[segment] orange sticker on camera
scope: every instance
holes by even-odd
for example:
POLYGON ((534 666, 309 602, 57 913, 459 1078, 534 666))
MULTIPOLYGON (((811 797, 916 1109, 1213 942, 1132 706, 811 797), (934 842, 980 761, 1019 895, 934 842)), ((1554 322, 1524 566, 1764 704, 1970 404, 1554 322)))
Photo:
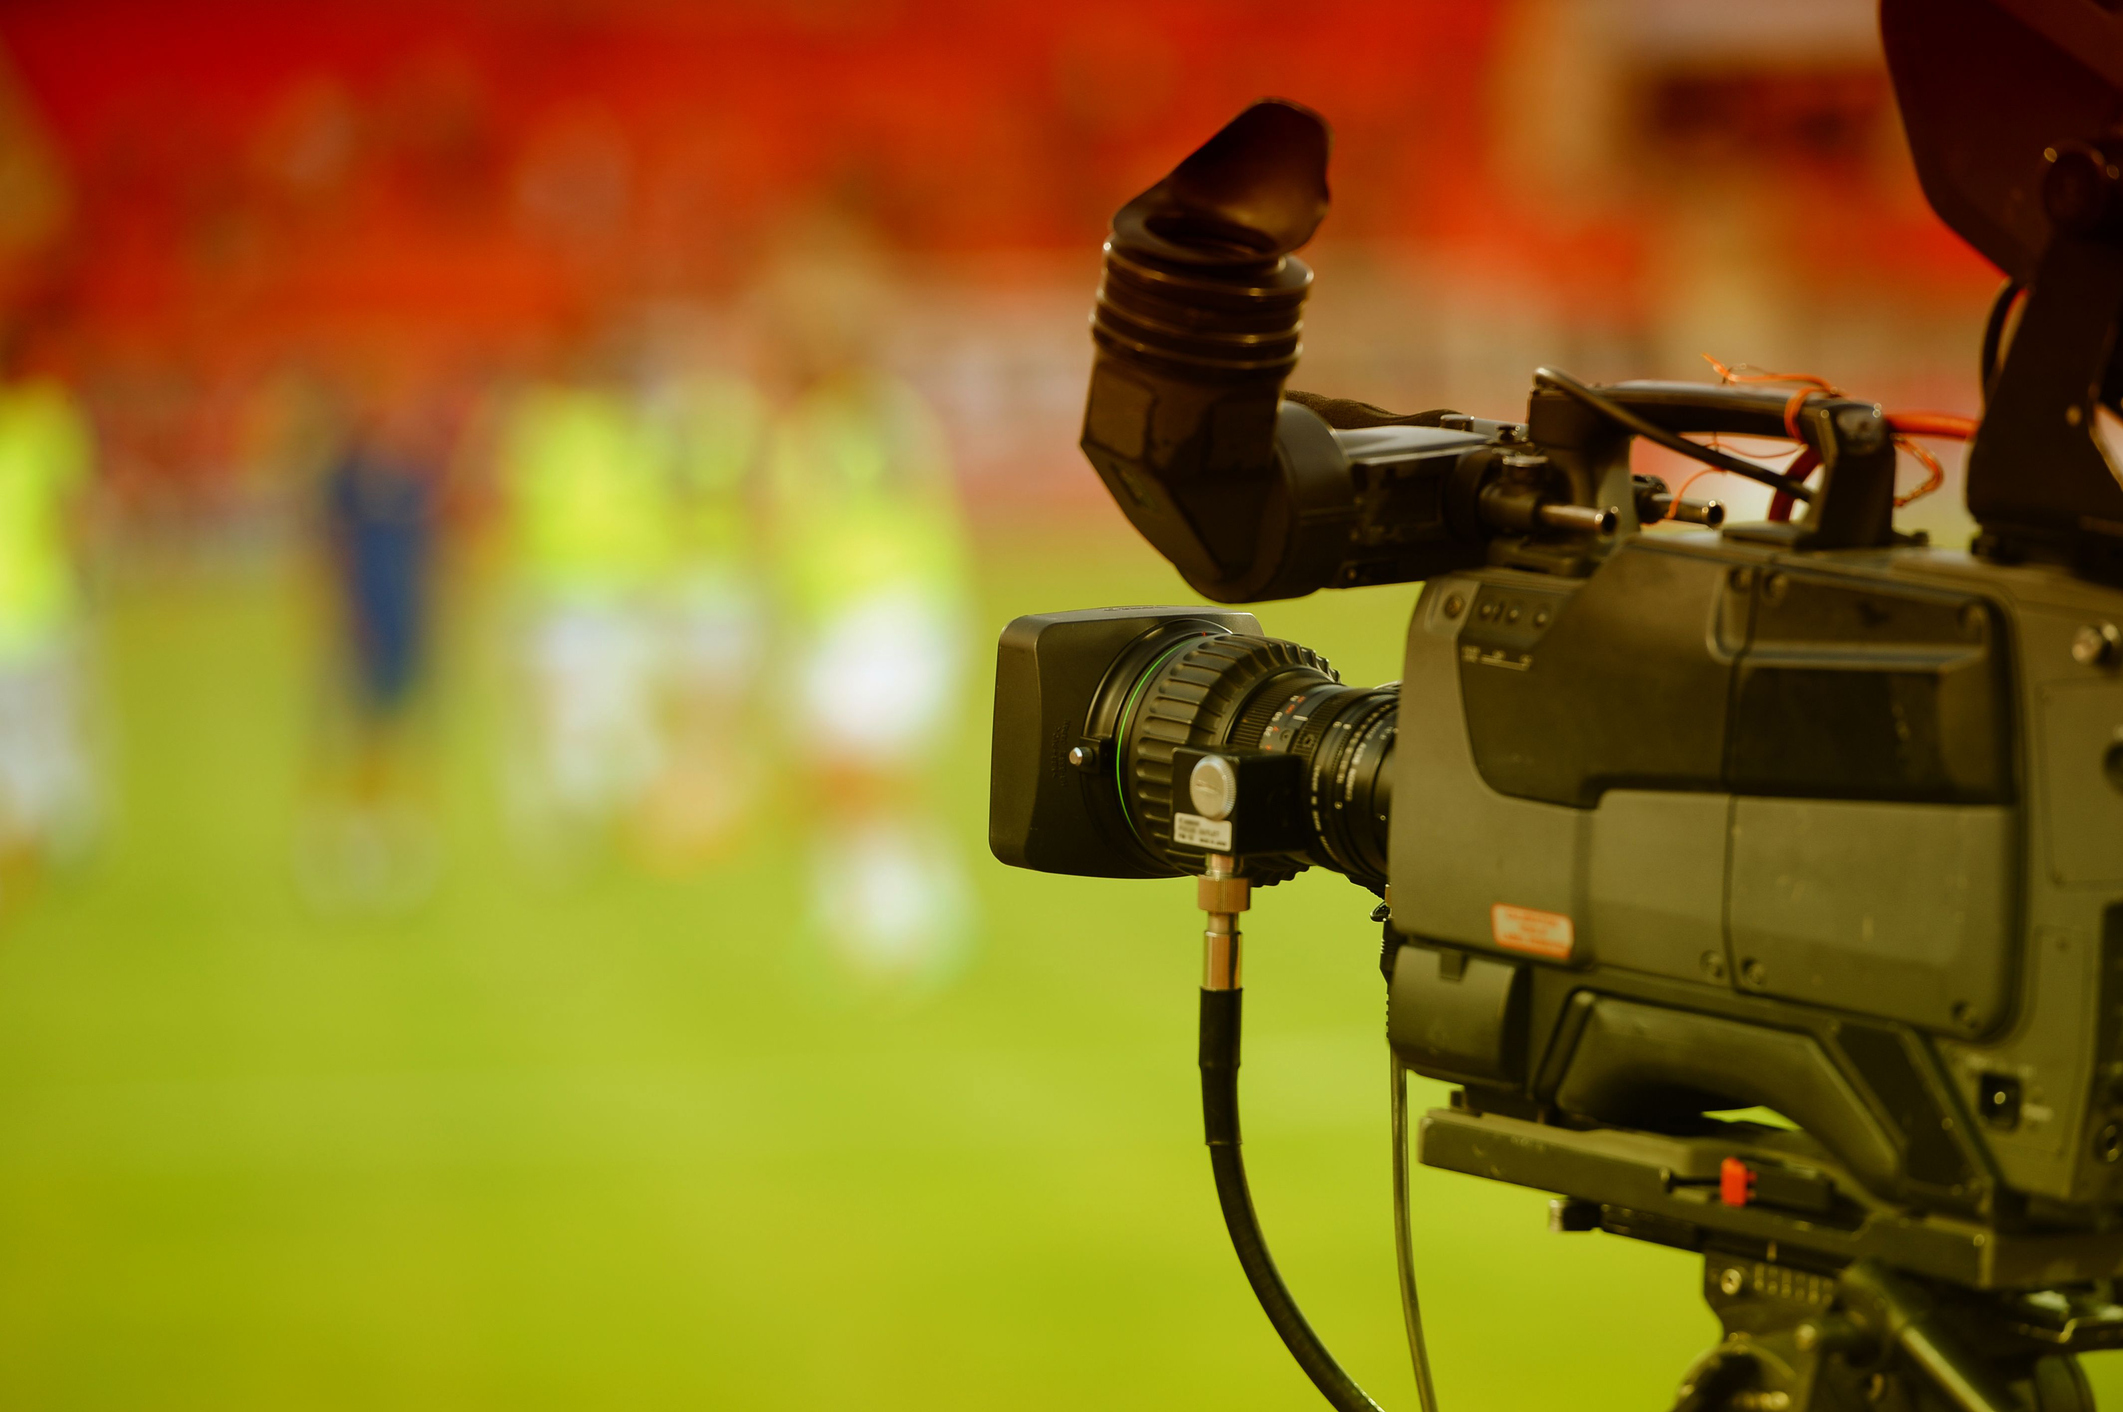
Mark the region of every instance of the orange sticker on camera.
POLYGON ((1568 915, 1503 904, 1494 904, 1491 910, 1493 936, 1496 944, 1503 948, 1552 959, 1568 959, 1574 947, 1574 923, 1568 915))

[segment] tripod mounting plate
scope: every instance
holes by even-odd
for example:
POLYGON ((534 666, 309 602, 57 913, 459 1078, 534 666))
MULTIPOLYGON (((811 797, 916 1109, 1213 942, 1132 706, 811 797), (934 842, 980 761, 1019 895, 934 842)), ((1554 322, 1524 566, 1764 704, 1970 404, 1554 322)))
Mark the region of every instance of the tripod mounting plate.
POLYGON ((2025 1289, 2108 1279, 2123 1271, 2123 1232, 2025 1233, 1877 1201, 1802 1135, 1750 1124, 1714 1123, 1701 1135, 1675 1136, 1608 1127, 1572 1128, 1453 1108, 1429 1110, 1419 1124, 1418 1157, 1424 1165, 1545 1190, 1598 1207, 1601 1230, 1689 1250, 1761 1251, 1832 1269, 1860 1260, 1975 1289, 2025 1289), (1756 1201, 1732 1206, 1722 1201, 1718 1175, 1727 1160, 1806 1178, 1811 1189, 1833 1189, 1825 1210, 1794 1210, 1756 1201))

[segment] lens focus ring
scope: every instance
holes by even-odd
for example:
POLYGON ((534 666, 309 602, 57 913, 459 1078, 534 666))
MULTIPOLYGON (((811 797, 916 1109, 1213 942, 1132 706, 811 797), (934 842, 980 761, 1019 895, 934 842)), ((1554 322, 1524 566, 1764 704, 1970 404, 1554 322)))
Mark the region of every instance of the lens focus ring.
MULTIPOLYGON (((1309 649, 1291 642, 1238 635, 1208 638, 1173 658, 1158 671, 1125 733, 1122 781, 1130 796, 1129 811, 1144 842, 1158 854, 1171 857, 1174 850, 1171 835, 1175 793, 1172 760, 1175 748, 1227 745, 1246 705, 1265 690, 1279 696, 1312 684, 1339 680, 1324 659, 1309 649)), ((1263 883, 1293 876, 1300 866, 1294 859, 1286 868, 1260 861, 1254 879, 1263 883)))

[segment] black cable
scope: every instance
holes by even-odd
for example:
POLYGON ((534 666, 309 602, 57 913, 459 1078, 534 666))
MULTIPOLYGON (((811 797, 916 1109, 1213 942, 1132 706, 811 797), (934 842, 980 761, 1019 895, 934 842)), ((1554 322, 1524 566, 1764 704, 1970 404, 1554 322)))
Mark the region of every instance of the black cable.
POLYGON ((1637 435, 1673 451, 1719 469, 1763 483, 1802 502, 1811 503, 1815 493, 1797 479, 1693 441, 1661 427, 1568 375, 1542 366, 1534 371, 1536 385, 1545 385, 1562 392, 1637 435))
POLYGON ((1981 345, 1979 387, 1987 406, 2000 366, 2005 330, 2014 303, 2025 287, 2018 278, 2009 278, 1995 297, 1987 318, 1981 345))
POLYGON ((1437 1412, 1437 1401, 1424 1336, 1414 1272, 1408 1173, 1406 1069, 1396 1052, 1390 1059, 1390 1103, 1393 1150, 1392 1173, 1397 1264, 1405 1326, 1422 1412, 1437 1412))
POLYGON ((1234 1250, 1263 1310, 1297 1362, 1332 1406, 1342 1412, 1383 1412, 1328 1353, 1296 1305, 1267 1249, 1250 1196, 1241 1153, 1237 1105, 1237 1075, 1240 1053, 1242 989, 1201 991, 1200 1042, 1204 1123, 1219 1200, 1234 1250))

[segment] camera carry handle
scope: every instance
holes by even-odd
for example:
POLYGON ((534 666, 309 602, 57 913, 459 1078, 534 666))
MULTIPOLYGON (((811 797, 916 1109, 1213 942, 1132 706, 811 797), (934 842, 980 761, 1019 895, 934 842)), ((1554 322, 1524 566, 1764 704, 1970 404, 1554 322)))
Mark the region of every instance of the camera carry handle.
POLYGON ((1769 542, 1795 549, 1880 548, 1897 543, 1893 522, 1896 451, 1892 423, 1876 403, 1823 393, 1660 381, 1634 381, 1594 388, 1553 368, 1538 368, 1528 417, 1530 437, 1588 490, 1619 478, 1601 474, 1608 462, 1626 471, 1629 436, 1640 437, 1716 469, 1755 480, 1808 507, 1804 520, 1726 527, 1726 537, 1769 542), (1683 437, 1683 433, 1794 439, 1818 460, 1821 478, 1816 485, 1683 437), (1573 469, 1573 459, 1590 463, 1573 469))

